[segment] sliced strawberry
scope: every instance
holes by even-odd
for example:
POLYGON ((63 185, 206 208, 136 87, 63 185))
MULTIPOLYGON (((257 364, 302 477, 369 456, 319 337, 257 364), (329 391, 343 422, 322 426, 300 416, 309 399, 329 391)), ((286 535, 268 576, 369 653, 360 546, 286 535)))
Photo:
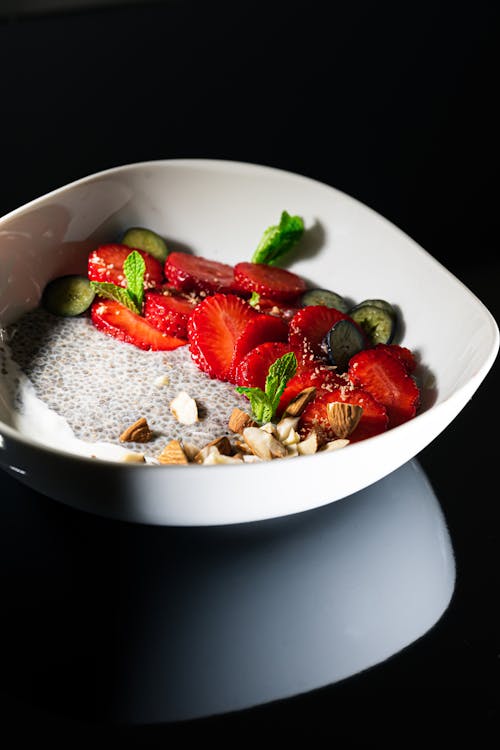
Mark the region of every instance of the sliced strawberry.
POLYGON ((159 330, 173 336, 186 339, 188 338, 187 327, 189 318, 193 310, 197 303, 196 299, 179 293, 171 289, 166 288, 162 290, 146 292, 143 312, 145 319, 159 330))
POLYGON ((319 362, 312 364, 305 364, 299 361, 296 374, 289 380, 281 397, 279 406, 277 410, 277 415, 280 416, 292 400, 303 390, 310 387, 316 387, 316 397, 336 389, 341 386, 346 384, 346 379, 335 372, 333 368, 324 365, 319 362))
MULTIPOLYGON (((88 277, 91 281, 112 283, 119 286, 126 287, 126 281, 123 269, 124 262, 133 249, 122 244, 107 244, 100 246, 89 254, 88 263, 88 277)), ((143 257, 146 267, 144 279, 144 288, 149 289, 161 285, 164 279, 162 264, 152 256, 139 248, 137 252, 143 257)))
POLYGON ((91 320, 97 328, 119 340, 132 344, 143 350, 171 350, 186 344, 186 341, 161 332, 142 317, 134 313, 116 301, 100 299, 93 304, 91 311, 91 320))
POLYGON ((362 407, 363 411, 360 421, 355 429, 348 438, 351 442, 356 442, 384 432, 388 426, 388 419, 385 407, 379 403, 366 391, 360 388, 348 388, 342 387, 317 396, 315 400, 306 406, 299 423, 300 434, 305 438, 314 428, 318 433, 321 440, 333 440, 336 436, 328 420, 327 411, 327 404, 331 402, 342 402, 356 404, 362 407))
POLYGON ((377 349, 381 349, 391 355, 396 357, 404 366, 407 372, 410 374, 416 369, 417 363, 413 353, 409 348, 394 344, 377 344, 375 348, 377 349))
POLYGON ((266 342, 256 347, 246 354, 235 369, 235 377, 234 381, 238 386, 257 387, 264 390, 266 378, 268 374, 269 367, 279 358, 292 350, 287 343, 281 342, 266 342))
POLYGON ((350 319, 348 315, 335 309, 320 305, 312 305, 303 308, 297 312, 290 322, 289 327, 289 343, 302 361, 309 362, 315 359, 326 359, 326 351, 322 346, 325 336, 336 322, 343 319, 350 319))
POLYGON ((261 312, 280 317, 287 321, 291 320, 301 307, 301 306, 298 300, 292 300, 289 302, 282 302, 264 297, 260 297, 259 302, 256 309, 261 312))
POLYGON ((415 416, 419 401, 419 390, 413 378, 407 374, 405 367, 397 358, 382 349, 372 348, 358 353, 350 360, 348 374, 350 379, 355 385, 359 385, 372 394, 375 399, 386 407, 389 420, 389 426, 393 427, 403 423, 415 416))
POLYGON ((243 357, 251 350, 257 346, 266 342, 286 342, 288 337, 288 325, 279 317, 263 314, 257 314, 253 319, 249 320, 240 336, 236 341, 230 373, 231 379, 234 380, 236 373, 236 369, 243 357))
POLYGON ((244 292, 255 292, 267 298, 283 301, 294 300, 307 288, 303 279, 287 270, 265 264, 246 262, 241 262, 234 267, 235 289, 244 292))
POLYGON ((198 367, 212 378, 216 378, 220 380, 228 380, 231 375, 231 369, 236 343, 242 334, 248 322, 259 314, 247 302, 236 295, 215 294, 206 298, 196 306, 188 322, 188 332, 191 355, 198 367))
POLYGON ((165 275, 171 285, 180 290, 187 292, 202 292, 206 294, 225 293, 233 291, 234 277, 234 271, 232 266, 219 262, 181 252, 173 252, 167 257, 164 269, 165 275))

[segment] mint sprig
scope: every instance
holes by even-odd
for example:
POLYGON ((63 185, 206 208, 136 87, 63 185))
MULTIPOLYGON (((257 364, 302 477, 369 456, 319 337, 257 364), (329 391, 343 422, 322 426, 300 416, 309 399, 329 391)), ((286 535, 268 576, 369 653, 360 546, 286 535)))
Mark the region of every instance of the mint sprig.
POLYGON ((251 259, 255 263, 262 263, 270 265, 276 265, 277 261, 293 247, 301 238, 304 231, 304 223, 302 218, 298 216, 292 216, 286 211, 282 211, 279 225, 272 226, 266 229, 251 259))
POLYGON ((142 309, 144 297, 144 279, 146 267, 143 257, 134 249, 125 259, 123 268, 126 281, 126 288, 109 282, 99 282, 91 281, 90 284, 92 288, 99 296, 116 301, 123 305, 133 312, 139 315, 142 313, 142 309))
POLYGON ((289 352, 275 361, 269 368, 265 383, 265 390, 255 387, 248 387, 240 386, 236 388, 236 392, 246 395, 249 400, 255 420, 260 423, 264 423, 272 421, 277 409, 284 390, 288 382, 295 374, 297 367, 297 360, 296 356, 293 352, 289 352))

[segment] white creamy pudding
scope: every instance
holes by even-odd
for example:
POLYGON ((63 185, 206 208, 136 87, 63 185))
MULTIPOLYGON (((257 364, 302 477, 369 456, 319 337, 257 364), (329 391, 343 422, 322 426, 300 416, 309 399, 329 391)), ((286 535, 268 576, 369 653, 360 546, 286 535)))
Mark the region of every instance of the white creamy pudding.
POLYGON ((22 434, 50 446, 82 455, 121 460, 132 451, 143 453, 149 462, 155 462, 166 444, 174 438, 202 447, 215 438, 229 434, 228 421, 234 407, 247 408, 247 400, 235 392, 234 385, 209 378, 193 364, 187 345, 170 352, 144 351, 104 335, 94 327, 88 317, 68 318, 55 317, 41 307, 24 316, 6 331, 0 341, 0 417, 22 434), (180 424, 171 412, 170 403, 182 391, 187 392, 198 404, 199 421, 191 425, 180 424), (144 443, 120 443, 120 436, 125 429, 144 416, 153 434, 151 441, 144 443))

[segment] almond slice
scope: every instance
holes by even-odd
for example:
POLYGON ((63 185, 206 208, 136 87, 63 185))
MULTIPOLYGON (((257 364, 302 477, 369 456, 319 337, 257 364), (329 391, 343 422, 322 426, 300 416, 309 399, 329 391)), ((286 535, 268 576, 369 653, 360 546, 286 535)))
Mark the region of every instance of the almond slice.
POLYGON ((316 387, 308 387, 300 392, 288 405, 282 417, 299 417, 302 413, 307 405, 312 401, 316 393, 316 387))
POLYGON ((242 410, 237 407, 235 407, 232 412, 229 420, 228 427, 232 432, 241 434, 246 427, 255 427, 256 423, 249 415, 242 410))
POLYGON ((335 434, 338 438, 347 438, 354 430, 357 426, 361 418, 363 411, 362 407, 356 404, 352 404, 344 402, 331 402, 327 404, 327 415, 329 423, 335 434))
POLYGON ((188 461, 180 442, 177 440, 171 440, 164 448, 158 458, 161 464, 168 464, 187 465, 188 461))
POLYGON ((124 430, 119 438, 121 442, 142 442, 140 443, 148 442, 152 439, 153 435, 145 418, 141 418, 124 430))
POLYGON ((316 453, 318 449, 318 439, 317 435, 315 431, 311 431, 311 432, 306 439, 298 443, 297 448, 299 455, 312 455, 316 453))
POLYGON ((233 449, 231 444, 227 436, 222 436, 215 439, 208 443, 205 447, 216 447, 221 455, 230 456, 233 454, 233 449))
POLYGON ((198 408, 195 400, 189 396, 188 392, 181 391, 173 400, 170 404, 170 408, 174 416, 180 424, 191 425, 198 422, 198 408))
POLYGON ((243 432, 243 436, 246 443, 255 455, 264 460, 270 460, 274 458, 281 458, 287 455, 286 447, 269 433, 256 427, 246 427, 243 432))

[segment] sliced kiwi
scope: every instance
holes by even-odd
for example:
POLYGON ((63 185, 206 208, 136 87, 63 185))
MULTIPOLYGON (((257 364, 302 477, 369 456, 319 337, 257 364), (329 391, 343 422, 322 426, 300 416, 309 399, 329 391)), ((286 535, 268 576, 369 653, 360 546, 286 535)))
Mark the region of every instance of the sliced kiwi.
POLYGON ((168 254, 168 248, 163 238, 151 230, 139 227, 132 227, 126 231, 122 239, 122 244, 132 248, 143 250, 160 262, 164 262, 168 254))
POLYGON ((42 300, 42 305, 50 312, 55 315, 66 317, 72 317, 80 315, 88 309, 94 300, 95 293, 90 284, 88 278, 78 275, 66 275, 52 280, 46 287, 43 293, 42 300))

